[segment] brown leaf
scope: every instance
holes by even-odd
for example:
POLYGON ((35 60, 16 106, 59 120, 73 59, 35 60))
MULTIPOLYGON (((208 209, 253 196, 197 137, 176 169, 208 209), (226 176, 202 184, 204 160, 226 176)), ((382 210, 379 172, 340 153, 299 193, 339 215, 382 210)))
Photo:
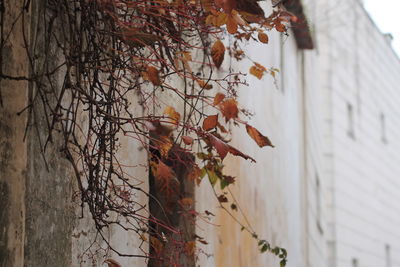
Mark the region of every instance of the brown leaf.
POLYGON ((216 150, 218 154, 222 160, 225 158, 229 151, 229 146, 223 141, 216 137, 212 135, 209 136, 210 143, 216 150))
POLYGON ((168 136, 162 135, 158 135, 160 136, 156 136, 156 137, 152 142, 154 145, 159 151, 162 157, 166 158, 167 157, 169 152, 173 145, 173 143, 172 139, 168 136))
POLYGON ((218 196, 218 200, 220 203, 224 203, 228 202, 228 200, 226 196, 222 194, 223 195, 218 196))
POLYGON ((169 117, 175 125, 177 125, 180 119, 180 113, 177 112, 173 107, 169 106, 165 108, 164 113, 165 114, 169 116, 169 117))
POLYGON ((164 247, 163 243, 160 240, 153 236, 150 236, 150 244, 153 249, 154 249, 157 254, 161 253, 164 247))
POLYGON ((214 63, 217 68, 219 68, 224 60, 225 48, 224 44, 219 40, 217 40, 213 45, 211 49, 211 56, 214 63))
POLYGON ((108 264, 108 267, 121 267, 123 266, 116 261, 112 259, 107 259, 103 262, 108 264))
POLYGON ((215 17, 214 26, 219 27, 227 23, 228 15, 226 13, 222 12, 221 12, 215 17))
POLYGON ((267 69, 263 66, 257 63, 254 64, 256 65, 253 65, 250 69, 250 74, 251 74, 258 78, 259 79, 261 79, 263 76, 265 71, 266 73, 267 69))
POLYGON ((269 40, 268 35, 262 32, 261 31, 258 35, 258 38, 260 42, 267 44, 269 40))
POLYGON ((233 18, 234 17, 230 15, 230 17, 229 15, 226 23, 227 27, 227 31, 231 34, 235 34, 236 33, 238 29, 238 25, 237 21, 233 18))
POLYGON ((175 177, 175 174, 172 169, 163 162, 160 160, 157 162, 159 163, 152 167, 156 168, 155 169, 154 172, 154 176, 159 180, 163 182, 168 182, 175 177))
POLYGON ((196 181, 197 185, 199 185, 201 181, 201 170, 198 166, 197 164, 193 166, 187 177, 190 181, 196 181))
POLYGON ((234 0, 215 0, 214 2, 216 6, 216 7, 221 8, 227 13, 229 14, 236 6, 236 1, 234 0))
POLYGON ((218 115, 211 115, 204 119, 203 124, 203 129, 206 131, 208 131, 216 127, 218 123, 218 115))
POLYGON ((221 111, 224 116, 226 119, 226 121, 237 118, 239 110, 237 106, 237 102, 235 99, 231 98, 230 98, 228 99, 227 99, 220 104, 221 111))
POLYGON ((117 36, 122 39, 123 42, 132 47, 142 47, 148 45, 150 45, 158 41, 162 40, 159 36, 152 34, 138 31, 140 30, 134 29, 126 29, 126 30, 116 33, 117 36))
POLYGON ((181 198, 183 199, 179 200, 179 202, 182 206, 186 206, 188 207, 192 206, 194 202, 192 198, 181 198))
POLYGON ((239 156, 247 160, 249 159, 250 160, 255 163, 257 161, 251 157, 241 152, 237 149, 231 146, 229 146, 229 153, 230 153, 235 156, 239 156))
POLYGON ((263 135, 255 128, 247 124, 246 125, 246 130, 250 137, 257 143, 259 147, 269 146, 274 147, 271 142, 267 137, 263 135))
POLYGON ((199 85, 202 89, 206 89, 208 90, 213 88, 213 86, 209 81, 207 82, 203 81, 205 80, 200 80, 198 79, 196 80, 199 85))
POLYGON ((217 93, 214 98, 213 104, 216 105, 218 105, 225 97, 226 96, 222 93, 217 93))
POLYGON ((194 241, 190 241, 185 243, 185 253, 189 256, 194 255, 196 246, 196 242, 194 241))
POLYGON ((182 140, 186 145, 190 145, 193 144, 193 138, 188 136, 182 136, 182 140))
POLYGON ((149 81, 153 83, 153 85, 157 86, 161 85, 161 81, 159 76, 159 72, 158 69, 152 66, 147 66, 147 77, 149 81))

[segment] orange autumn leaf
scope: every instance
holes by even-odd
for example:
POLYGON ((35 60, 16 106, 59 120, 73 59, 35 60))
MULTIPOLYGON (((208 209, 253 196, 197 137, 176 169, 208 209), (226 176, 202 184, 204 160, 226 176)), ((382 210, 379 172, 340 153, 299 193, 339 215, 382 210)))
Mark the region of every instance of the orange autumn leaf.
POLYGON ((200 80, 198 79, 196 80, 199 85, 202 89, 206 89, 208 90, 213 88, 212 84, 208 81, 208 82, 203 81, 205 80, 200 80))
POLYGON ((173 123, 177 125, 180 119, 180 113, 177 112, 173 107, 169 106, 165 108, 164 113, 164 114, 168 115, 168 116, 172 121, 173 123))
POLYGON ((204 119, 203 124, 203 129, 206 131, 208 131, 216 127, 218 123, 218 115, 211 115, 204 119))
POLYGON ((196 181, 197 185, 199 185, 201 181, 201 170, 196 163, 192 168, 187 177, 188 180, 192 181, 196 181))
POLYGON ((214 22, 214 26, 219 27, 227 23, 228 15, 226 13, 222 12, 220 12, 215 18, 214 22))
POLYGON ((257 129, 247 124, 246 125, 246 130, 250 137, 257 143, 259 147, 269 146, 274 147, 270 140, 265 136, 260 133, 257 129))
POLYGON ((167 157, 169 152, 173 145, 173 143, 172 139, 168 136, 162 135, 158 135, 160 136, 155 136, 154 140, 152 140, 152 142, 154 145, 159 151, 162 157, 166 158, 167 157))
POLYGON ((256 77, 259 79, 261 79, 266 71, 268 70, 263 66, 258 63, 255 63, 250 69, 250 74, 254 75, 256 77))
POLYGON ((258 35, 258 38, 260 42, 267 44, 269 40, 268 35, 262 32, 261 31, 258 35))
POLYGON ((279 32, 285 32, 286 30, 286 29, 285 25, 281 23, 277 23, 275 26, 275 29, 279 32))
POLYGON ((229 119, 234 119, 238 117, 239 110, 237 106, 237 102, 235 99, 231 98, 224 100, 220 105, 219 104, 222 113, 226 119, 226 121, 231 120, 229 119))
POLYGON ((225 98, 225 95, 222 93, 217 93, 214 98, 213 104, 216 106, 217 105, 225 98))
POLYGON ((179 203, 183 206, 189 206, 189 207, 193 205, 194 202, 192 198, 181 198, 183 199, 179 200, 179 203))
POLYGON ((153 164, 153 173, 156 178, 157 179, 163 182, 168 182, 175 177, 175 174, 173 170, 163 162, 160 159, 157 164, 153 164))
POLYGON ((161 81, 159 76, 159 72, 158 69, 152 66, 147 66, 147 71, 146 69, 147 74, 147 78, 151 83, 152 81, 153 85, 157 86, 161 85, 161 81))
POLYGON ((193 142, 193 138, 188 136, 182 136, 182 141, 187 145, 191 145, 193 142))
POLYGON ((238 24, 234 17, 231 14, 230 17, 229 15, 226 23, 227 27, 227 31, 231 34, 235 34, 237 32, 238 28, 238 24))
POLYGON ((213 45, 211 49, 211 56, 214 63, 217 68, 219 68, 221 65, 224 59, 225 51, 225 47, 223 43, 219 40, 217 40, 213 45))
POLYGON ((195 251, 196 245, 195 241, 188 241, 190 242, 186 242, 185 247, 185 253, 189 256, 194 255, 195 251))
POLYGON ((155 237, 153 236, 151 236, 150 239, 150 243, 151 247, 155 250, 156 253, 161 253, 164 247, 163 243, 155 237))

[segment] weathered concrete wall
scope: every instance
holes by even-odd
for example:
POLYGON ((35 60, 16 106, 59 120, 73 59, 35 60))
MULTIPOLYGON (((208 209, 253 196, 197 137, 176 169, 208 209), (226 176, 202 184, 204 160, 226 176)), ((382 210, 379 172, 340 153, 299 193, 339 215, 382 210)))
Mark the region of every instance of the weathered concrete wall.
MULTIPOLYGON (((9 266, 22 267, 23 263, 25 228, 25 179, 27 168, 27 145, 23 140, 27 117, 25 113, 18 116, 17 113, 26 107, 28 103, 27 99, 28 83, 24 81, 12 81, 4 79, 0 81, 0 88, 2 100, 0 107, 0 266, 4 267, 9 266)), ((9 42, 5 43, 4 50, 2 54, 2 72, 7 75, 18 76, 26 76, 28 73, 27 60, 23 45, 22 35, 18 34, 11 34, 9 42)), ((4 5, 4 20, 5 30, 10 29, 14 19, 21 7, 23 1, 7 1, 2 2, 4 5)), ((21 31, 21 23, 18 23, 14 26, 21 31)), ((29 30, 25 33, 29 36, 29 30)))

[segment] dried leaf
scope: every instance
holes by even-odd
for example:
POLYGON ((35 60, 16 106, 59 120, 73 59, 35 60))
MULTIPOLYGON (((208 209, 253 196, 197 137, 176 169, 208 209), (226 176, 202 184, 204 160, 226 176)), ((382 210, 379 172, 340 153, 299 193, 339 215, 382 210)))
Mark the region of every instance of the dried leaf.
POLYGON ((201 178, 202 173, 201 169, 196 165, 194 165, 186 178, 192 181, 196 181, 197 185, 199 185, 201 181, 202 176, 201 178))
POLYGON ((212 135, 209 136, 210 143, 216 150, 218 154, 222 160, 225 158, 229 151, 229 146, 223 141, 216 137, 212 135))
POLYGON ((220 203, 224 203, 228 202, 228 200, 226 196, 222 194, 219 196, 218 195, 218 200, 220 203))
POLYGON ((155 177, 162 182, 168 182, 175 177, 175 174, 172 169, 163 162, 160 160, 157 162, 159 163, 152 167, 156 168, 155 169, 154 173, 153 171, 155 177))
POLYGON ((151 236, 150 239, 150 244, 153 249, 154 249, 157 254, 161 253, 164 247, 163 243, 155 237, 153 236, 151 236))
POLYGON ((225 98, 225 95, 222 93, 217 93, 214 98, 213 104, 216 106, 217 105, 225 98))
POLYGON ((255 163, 257 161, 251 157, 241 152, 237 149, 231 146, 229 146, 229 153, 230 153, 235 156, 239 156, 247 160, 249 159, 250 160, 255 163))
POLYGON ((238 25, 237 21, 233 18, 234 17, 230 15, 230 17, 229 15, 226 23, 227 27, 227 31, 231 34, 235 34, 236 33, 238 29, 238 25))
POLYGON ((238 25, 245 26, 249 25, 248 24, 241 16, 236 10, 232 10, 231 15, 238 25))
POLYGON ((112 259, 107 259, 103 262, 108 264, 108 267, 121 267, 123 266, 116 261, 112 259))
POLYGON ((182 136, 182 141, 187 145, 192 145, 193 143, 193 138, 188 136, 182 136))
POLYGON ((208 90, 213 88, 212 84, 208 81, 206 82, 203 80, 198 79, 196 80, 199 85, 202 89, 206 89, 208 90))
POLYGON ((246 125, 246 130, 250 137, 257 143, 259 147, 269 146, 274 147, 271 142, 267 137, 263 135, 255 128, 247 124, 246 125))
POLYGON ((285 32, 286 30, 286 29, 285 25, 281 23, 277 23, 275 26, 276 30, 279 32, 285 32))
POLYGON ((219 40, 217 40, 213 45, 211 49, 211 56, 214 63, 217 68, 219 68, 224 60, 225 48, 224 44, 219 40))
POLYGON ((192 206, 194 202, 192 198, 183 198, 180 200, 179 201, 182 206, 186 206, 188 207, 192 206))
POLYGON ((264 74, 267 70, 266 68, 258 63, 254 63, 256 64, 254 65, 250 68, 250 74, 251 74, 258 78, 258 79, 262 79, 262 78, 264 74))
POLYGON ((190 241, 185 243, 185 253, 189 256, 194 255, 196 246, 196 242, 194 241, 190 241))
POLYGON ((152 140, 152 142, 154 145, 159 151, 162 157, 166 158, 167 157, 169 152, 173 145, 173 143, 172 139, 168 136, 162 135, 156 136, 156 139, 152 140))
POLYGON ((259 41, 263 43, 267 44, 269 40, 268 35, 262 32, 259 32, 258 37, 259 41))
POLYGON ((204 11, 209 12, 211 10, 213 3, 213 1, 211 0, 201 0, 201 6, 203 7, 204 11))
POLYGON ((238 117, 239 110, 237 106, 237 102, 235 99, 231 98, 230 98, 224 101, 219 105, 222 113, 226 119, 226 121, 231 120, 229 119, 234 119, 238 117))
POLYGON ((206 131, 208 131, 216 127, 218 123, 218 115, 211 115, 204 119, 203 124, 203 129, 206 131))
POLYGON ((142 47, 148 45, 150 45, 162 39, 159 36, 152 34, 141 32, 136 29, 126 29, 126 30, 116 33, 117 36, 122 39, 123 42, 132 47, 142 47))
POLYGON ((169 117, 176 126, 179 122, 180 118, 180 113, 177 112, 173 107, 169 106, 165 108, 164 113, 165 114, 169 116, 169 117))
POLYGON ((221 8, 227 13, 229 14, 236 6, 236 1, 234 0, 215 0, 214 2, 216 6, 216 7, 221 8))
POLYGON ((214 25, 217 27, 219 27, 227 23, 228 17, 227 13, 221 12, 215 17, 214 25))
POLYGON ((147 66, 147 77, 149 81, 153 83, 153 85, 157 86, 161 85, 161 81, 159 76, 159 72, 158 69, 152 66, 147 66))

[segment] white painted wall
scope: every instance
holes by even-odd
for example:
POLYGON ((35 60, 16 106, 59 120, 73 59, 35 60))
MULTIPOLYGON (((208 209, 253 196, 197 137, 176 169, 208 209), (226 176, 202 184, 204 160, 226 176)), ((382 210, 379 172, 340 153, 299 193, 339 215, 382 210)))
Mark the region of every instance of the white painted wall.
POLYGON ((396 160, 400 142, 398 138, 400 127, 398 102, 400 98, 398 86, 400 80, 400 62, 387 41, 370 19, 357 0, 350 1, 321 1, 319 5, 319 29, 316 36, 319 41, 319 51, 324 67, 320 69, 325 78, 322 85, 327 101, 327 109, 325 121, 328 148, 325 153, 327 164, 324 173, 329 180, 327 200, 329 200, 329 237, 331 244, 331 266, 350 267, 354 258, 358 261, 358 266, 400 266, 400 232, 399 228, 400 216, 398 204, 400 200, 400 181, 398 177, 400 166, 396 160), (349 124, 348 105, 352 105, 354 125, 354 137, 348 136, 349 124), (380 117, 383 113, 385 117, 387 142, 382 142, 380 117), (390 245, 391 265, 386 265, 385 245, 390 245))

